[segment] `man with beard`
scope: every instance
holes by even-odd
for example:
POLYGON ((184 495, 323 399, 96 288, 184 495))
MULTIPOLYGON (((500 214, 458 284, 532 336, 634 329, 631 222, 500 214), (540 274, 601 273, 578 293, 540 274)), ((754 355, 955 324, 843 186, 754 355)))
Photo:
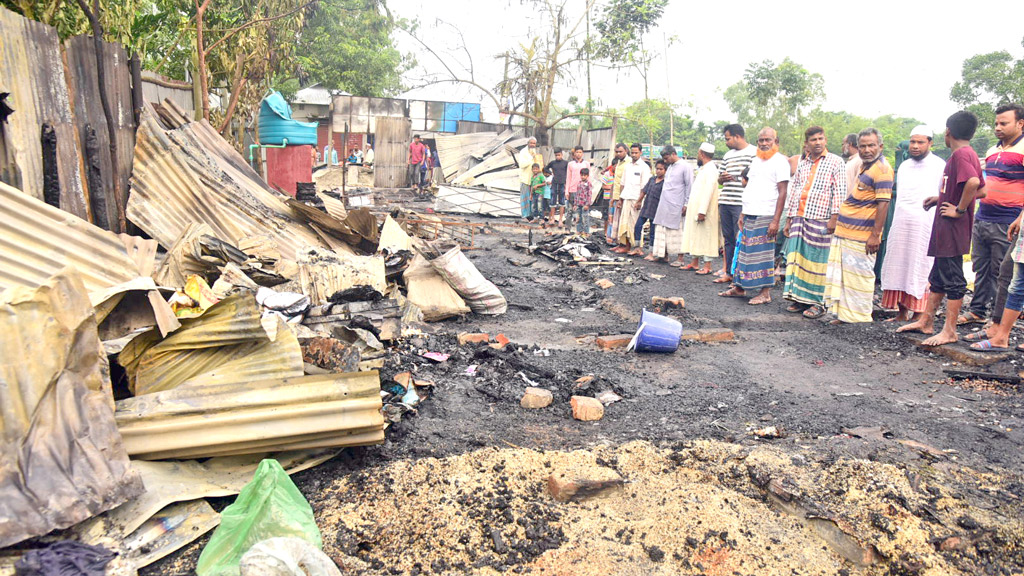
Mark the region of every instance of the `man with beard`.
POLYGON ((894 174, 889 165, 881 160, 883 143, 880 133, 875 128, 866 128, 859 133, 858 148, 862 163, 856 187, 848 191, 848 196, 841 206, 831 245, 827 270, 825 299, 830 311, 838 317, 835 323, 871 322, 875 281, 874 267, 894 183, 894 174))
POLYGON ((731 274, 738 231, 738 225, 743 205, 743 187, 741 175, 756 155, 756 148, 747 143, 743 127, 738 124, 731 124, 722 129, 728 149, 719 166, 721 170, 718 181, 722 186, 719 196, 719 205, 720 225, 723 237, 724 249, 724 275, 713 282, 718 283, 730 283, 734 280, 731 274))
MULTIPOLYGON (((1017 219, 1024 205, 1024 167, 1020 163, 1014 164, 1014 158, 1019 157, 1018 149, 1023 148, 1020 128, 1020 106, 1009 105, 998 108, 995 129, 1000 143, 989 150, 986 156, 985 168, 987 185, 985 197, 980 201, 975 218, 972 241, 972 266, 976 275, 974 291, 969 310, 958 320, 959 324, 984 321, 988 307, 996 295, 999 269, 1010 247, 1009 224, 1017 219)), ((994 316, 999 314, 993 309, 994 316)))
POLYGON ((718 256, 722 243, 719 225, 718 204, 719 189, 717 181, 719 173, 717 166, 713 161, 714 145, 705 141, 700 145, 697 155, 698 171, 695 178, 686 211, 681 252, 689 255, 694 260, 682 270, 697 270, 696 274, 707 275, 711 273, 711 260, 718 256))
POLYGON ((750 306, 771 303, 770 288, 775 284, 774 263, 775 240, 786 203, 787 185, 790 179, 790 169, 788 157, 778 152, 779 141, 775 130, 766 126, 758 133, 756 158, 750 163, 743 195, 743 211, 739 222, 741 227, 743 240, 737 255, 733 287, 718 294, 724 297, 747 297, 749 291, 760 290, 749 302, 750 306))
POLYGON ((639 213, 636 201, 640 198, 641 192, 651 176, 651 168, 642 157, 642 147, 639 143, 635 143, 630 146, 629 155, 629 161, 625 162, 625 167, 622 186, 620 193, 620 210, 619 225, 617 238, 619 246, 612 250, 617 253, 632 253, 631 250, 639 244, 634 230, 639 213))
POLYGON ((883 291, 882 308, 899 310, 894 320, 903 322, 918 319, 925 308, 928 294, 928 275, 934 260, 926 254, 934 218, 923 206, 924 200, 934 195, 941 185, 945 161, 929 152, 932 142, 931 131, 925 126, 917 126, 911 133, 909 143, 909 160, 902 163, 896 175, 896 187, 899 192, 895 200, 894 214, 886 245, 881 275, 881 284, 883 291))
POLYGON ((944 168, 943 185, 939 195, 927 198, 924 205, 926 209, 937 206, 928 253, 934 260, 932 269, 929 275, 930 293, 925 311, 918 320, 900 327, 896 332, 918 332, 931 335, 934 331, 934 320, 936 312, 943 299, 947 299, 944 324, 941 332, 922 341, 921 346, 937 346, 955 342, 959 339, 956 324, 967 285, 963 270, 963 257, 970 249, 975 200, 984 196, 985 178, 977 155, 970 144, 978 124, 977 116, 968 111, 960 111, 947 118, 944 141, 952 153, 944 168))
POLYGON ((614 167, 614 178, 612 183, 611 196, 608 203, 606 233, 606 242, 610 245, 617 245, 619 233, 619 222, 622 209, 621 193, 626 171, 627 159, 627 150, 624 143, 619 143, 615 145, 612 163, 614 167))
POLYGON ((805 131, 806 158, 801 159, 787 195, 787 220, 784 233, 788 236, 784 298, 793 302, 786 311, 800 313, 809 319, 820 318, 824 313, 824 299, 828 256, 841 202, 846 197, 847 182, 843 160, 838 156, 828 152, 825 131, 819 126, 812 126, 805 131))
POLYGON ((842 159, 847 162, 859 156, 858 143, 858 133, 849 133, 844 139, 842 147, 842 159))
POLYGON ((667 166, 666 174, 654 222, 657 226, 651 255, 660 260, 665 261, 673 254, 678 254, 680 259, 671 264, 677 267, 682 265, 682 233, 683 223, 682 218, 685 213, 693 180, 693 170, 688 162, 680 160, 674 146, 667 146, 662 149, 661 155, 667 166))

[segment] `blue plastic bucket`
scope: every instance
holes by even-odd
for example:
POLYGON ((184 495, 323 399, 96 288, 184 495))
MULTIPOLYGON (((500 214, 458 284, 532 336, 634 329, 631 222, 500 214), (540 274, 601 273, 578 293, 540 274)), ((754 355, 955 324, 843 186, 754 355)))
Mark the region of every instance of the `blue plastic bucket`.
POLYGON ((682 329, 681 323, 677 320, 642 309, 639 326, 635 338, 635 350, 639 352, 655 352, 670 353, 676 351, 679 345, 682 329))

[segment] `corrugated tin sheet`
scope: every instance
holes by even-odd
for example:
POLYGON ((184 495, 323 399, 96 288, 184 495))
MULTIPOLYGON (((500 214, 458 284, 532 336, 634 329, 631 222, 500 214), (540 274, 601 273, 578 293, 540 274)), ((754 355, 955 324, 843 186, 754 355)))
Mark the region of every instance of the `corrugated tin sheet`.
POLYGON ((72 266, 77 270, 94 306, 108 298, 112 289, 140 277, 137 265, 129 255, 124 243, 119 237, 70 214, 39 201, 5 184, 0 183, 0 256, 0 290, 17 286, 30 287, 40 286, 66 266, 72 266))
POLYGON ((195 121, 175 130, 164 130, 148 107, 144 111, 137 135, 130 196, 128 202, 128 218, 165 247, 171 247, 190 223, 204 222, 213 229, 216 237, 238 246, 244 238, 270 233, 283 258, 294 260, 299 249, 305 246, 325 246, 314 231, 294 217, 285 202, 285 196, 271 190, 236 151, 205 121, 195 121))
POLYGON ((44 125, 52 126, 56 140, 56 153, 52 157, 55 162, 58 182, 54 190, 59 189, 59 207, 81 218, 88 218, 87 202, 83 187, 72 111, 56 29, 28 19, 0 7, 0 92, 9 92, 8 103, 15 111, 0 128, 6 154, 0 158, 0 179, 34 198, 44 200, 44 179, 46 175, 41 137, 44 125))
POLYGON ((120 44, 104 42, 103 57, 105 73, 104 89, 113 113, 118 157, 116 164, 112 165, 110 151, 110 136, 100 97, 94 40, 91 36, 77 36, 65 41, 68 69, 67 81, 73 100, 74 120, 86 170, 85 184, 92 206, 93 222, 103 222, 95 212, 97 194, 102 194, 105 200, 107 229, 120 232, 119 217, 123 213, 127 197, 128 184, 134 153, 135 125, 131 88, 131 77, 127 55, 120 44), (96 139, 95 155, 89 153, 91 147, 87 145, 87 134, 91 127, 96 139), (94 168, 99 170, 98 177, 87 176, 94 168), (89 185, 98 183, 101 189, 93 190, 89 185))
POLYGON ((408 153, 408 147, 411 140, 411 120, 404 118, 379 117, 376 122, 375 145, 374 187, 392 188, 405 187, 407 184, 406 180, 408 153))
POLYGON ((138 396, 166 390, 193 383, 204 386, 222 382, 241 382, 303 375, 303 368, 301 348, 293 332, 285 325, 279 325, 275 340, 271 341, 261 323, 261 310, 253 294, 246 292, 226 298, 208 309, 202 316, 181 321, 182 327, 164 339, 155 329, 140 335, 127 344, 117 359, 127 372, 130 386, 138 396))
POLYGON ((94 310, 80 277, 69 271, 34 289, 18 287, 0 293, 0 480, 0 547, 71 525, 116 506, 144 491, 141 480, 131 467, 114 422, 109 368, 99 340, 94 310))
POLYGON ((120 401, 117 406, 116 418, 128 452, 141 459, 192 458, 292 449, 376 444, 383 441, 384 423, 378 373, 374 371, 299 377, 253 382, 186 387, 120 401))

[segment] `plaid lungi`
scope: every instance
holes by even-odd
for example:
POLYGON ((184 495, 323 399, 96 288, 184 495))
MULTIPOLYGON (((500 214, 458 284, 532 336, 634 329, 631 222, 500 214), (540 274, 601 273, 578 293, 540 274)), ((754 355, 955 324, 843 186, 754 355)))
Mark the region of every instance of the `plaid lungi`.
POLYGON ((673 229, 657 225, 652 249, 652 256, 659 258, 666 258, 680 254, 682 250, 683 229, 681 224, 679 229, 673 229))

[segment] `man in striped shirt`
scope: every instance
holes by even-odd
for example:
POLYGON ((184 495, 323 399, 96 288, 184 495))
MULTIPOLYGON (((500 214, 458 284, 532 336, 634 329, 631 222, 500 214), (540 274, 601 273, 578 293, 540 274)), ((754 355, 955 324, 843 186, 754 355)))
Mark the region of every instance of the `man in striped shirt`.
POLYGON ((837 317, 834 323, 871 322, 875 279, 874 267, 893 187, 894 172, 882 158, 882 137, 875 128, 866 128, 859 133, 858 148, 862 163, 855 186, 841 205, 829 253, 825 299, 830 309, 837 317))
POLYGON ((713 282, 717 283, 733 283, 733 264, 737 235, 739 231, 738 225, 743 206, 743 187, 741 175, 756 155, 757 149, 746 142, 744 128, 739 124, 730 124, 723 129, 728 151, 719 164, 721 172, 717 181, 724 186, 719 195, 719 207, 720 225, 723 237, 725 274, 713 282))
MULTIPOLYGON (((986 318, 988 309, 996 294, 1000 266, 1010 247, 1008 232, 1009 226, 1020 214, 1024 205, 1024 167, 1020 161, 1024 152, 1024 140, 1019 133, 1013 142, 1001 128, 1017 125, 1021 119, 1018 115, 1021 107, 1009 105, 997 109, 996 129, 1000 142, 986 153, 985 167, 987 187, 985 197, 981 199, 975 217, 971 249, 972 266, 976 276, 974 290, 969 310, 958 319, 958 323, 982 322, 986 318)), ((998 316, 999 312, 993 311, 993 315, 998 316)))

